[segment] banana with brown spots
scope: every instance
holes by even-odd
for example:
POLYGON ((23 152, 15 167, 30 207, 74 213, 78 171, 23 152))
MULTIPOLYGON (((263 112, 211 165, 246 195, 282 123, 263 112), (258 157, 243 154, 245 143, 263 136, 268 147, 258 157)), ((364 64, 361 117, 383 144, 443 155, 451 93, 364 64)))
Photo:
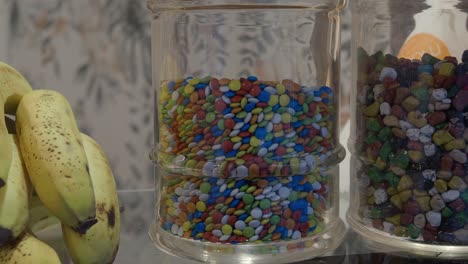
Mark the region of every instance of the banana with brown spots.
POLYGON ((63 223, 73 228, 81 233, 85 233, 96 221, 96 210, 93 189, 88 164, 81 137, 71 107, 65 97, 56 91, 48 90, 34 90, 24 96, 20 102, 16 115, 16 131, 19 139, 22 156, 33 186, 38 196, 45 206, 53 214, 63 223))
POLYGON ((23 235, 16 240, 1 247, 0 248, 0 263, 5 264, 60 264, 61 262, 57 254, 54 249, 49 246, 45 243, 39 240, 32 235, 28 233, 23 233, 23 235))
POLYGON ((0 188, 0 246, 1 246, 17 238, 25 229, 27 225, 29 217, 29 200, 31 192, 31 189, 26 171, 23 165, 17 140, 15 135, 9 135, 9 143, 13 149, 12 162, 10 167, 9 174, 6 184, 3 188, 0 188))
POLYGON ((108 161, 100 146, 92 139, 86 135, 82 134, 83 144, 89 163, 90 173, 93 185, 97 211, 96 215, 98 222, 87 231, 86 234, 80 234, 66 225, 62 225, 63 236, 72 259, 75 264, 107 264, 112 263, 116 255, 119 246, 120 232, 120 216, 119 205, 114 178, 108 161))
POLYGON ((8 132, 4 117, 5 113, 7 114, 14 115, 21 99, 25 95, 33 90, 25 78, 17 71, 12 67, 0 61, 0 147, 0 187, 4 186, 6 182, 12 160, 12 150, 11 145, 6 142, 9 142, 8 136, 8 132))

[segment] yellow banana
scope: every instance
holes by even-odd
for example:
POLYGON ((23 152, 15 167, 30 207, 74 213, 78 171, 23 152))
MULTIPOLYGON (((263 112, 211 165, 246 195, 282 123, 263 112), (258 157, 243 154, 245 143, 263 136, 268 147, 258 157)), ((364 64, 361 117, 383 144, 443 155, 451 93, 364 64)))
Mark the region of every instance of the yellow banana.
POLYGON ((0 247, 0 264, 60 264, 61 262, 57 254, 54 249, 49 246, 28 233, 25 233, 17 240, 4 246, 0 247))
POLYGON ((3 104, 6 114, 14 115, 21 99, 24 95, 32 91, 32 89, 30 85, 24 77, 16 70, 12 67, 0 61, 0 97, 4 100, 3 104))
POLYGON ((0 188, 4 185, 7 180, 8 174, 12 159, 12 150, 10 144, 7 144, 8 141, 7 136, 8 132, 6 126, 4 118, 4 113, 14 115, 22 96, 33 90, 25 78, 17 71, 12 67, 0 61, 0 147, 0 188))
POLYGON ((94 195, 88 165, 81 138, 71 107, 65 97, 59 93, 51 90, 35 90, 25 95, 20 102, 16 116, 16 129, 20 143, 22 156, 32 183, 40 199, 44 204, 60 221, 81 233, 85 233, 87 229, 97 222, 95 218, 96 211, 94 195))
POLYGON ((8 131, 5 123, 4 114, 4 110, 2 106, 3 100, 0 96, 0 154, 0 188, 4 186, 6 183, 8 176, 12 160, 12 147, 9 143, 10 140, 8 135, 8 131))
POLYGON ((35 234, 48 228, 54 226, 59 225, 60 221, 54 216, 50 212, 43 204, 37 196, 33 195, 30 201, 29 211, 30 215, 27 228, 35 234))
POLYGON ((10 134, 8 142, 12 147, 13 151, 13 156, 8 178, 5 186, 0 189, 0 246, 15 239, 25 230, 29 216, 29 204, 30 188, 26 174, 26 170, 23 165, 16 136, 10 134))
POLYGON ((105 264, 112 263, 116 255, 119 246, 120 232, 120 213, 115 181, 108 161, 100 146, 92 139, 86 135, 82 134, 84 148, 89 161, 90 169, 90 173, 93 184, 97 207, 97 215, 98 222, 93 226, 83 235, 80 234, 66 225, 62 225, 63 236, 70 255, 75 264, 105 264))

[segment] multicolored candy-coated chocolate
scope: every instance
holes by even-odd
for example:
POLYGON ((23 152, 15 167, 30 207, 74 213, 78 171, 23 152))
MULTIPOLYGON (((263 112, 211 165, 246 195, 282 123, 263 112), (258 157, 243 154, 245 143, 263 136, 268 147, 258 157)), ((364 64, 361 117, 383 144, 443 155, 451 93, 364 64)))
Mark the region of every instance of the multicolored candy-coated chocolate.
POLYGON ((249 179, 242 179, 187 176, 168 174, 163 177, 163 186, 160 204, 159 219, 161 227, 176 236, 212 242, 228 243, 269 242, 281 240, 296 240, 319 233, 325 228, 324 215, 330 209, 327 171, 323 170, 306 176, 272 177, 249 179))
POLYGON ((233 79, 205 77, 201 79, 188 77, 182 80, 163 82, 159 94, 159 145, 155 154, 162 173, 162 187, 159 208, 159 223, 164 230, 181 237, 219 243, 255 243, 285 240, 296 240, 318 234, 326 228, 325 215, 330 208, 329 181, 329 170, 325 169, 325 160, 328 165, 336 154, 334 92, 328 86, 316 87, 302 86, 290 80, 277 81, 260 81, 254 75, 247 78, 233 79))
POLYGON ((327 86, 317 87, 302 86, 290 80, 284 80, 280 82, 262 81, 252 76, 247 78, 233 79, 207 77, 200 79, 191 77, 177 81, 165 81, 162 85, 159 101, 159 125, 160 145, 157 151, 159 164, 163 167, 170 167, 178 173, 189 175, 235 178, 302 175, 311 172, 333 154, 335 149, 334 131, 335 115, 333 90, 327 86))

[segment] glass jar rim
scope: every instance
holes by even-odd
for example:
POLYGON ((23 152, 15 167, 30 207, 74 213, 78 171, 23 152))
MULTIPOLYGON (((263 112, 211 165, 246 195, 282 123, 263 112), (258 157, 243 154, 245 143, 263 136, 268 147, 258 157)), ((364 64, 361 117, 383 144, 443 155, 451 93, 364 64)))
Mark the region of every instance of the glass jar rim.
POLYGON ((186 10, 219 9, 233 9, 256 8, 274 8, 285 9, 292 8, 290 9, 301 8, 316 8, 322 6, 333 6, 339 9, 344 8, 349 0, 222 0, 224 1, 217 0, 146 0, 148 8, 155 13, 160 11, 169 10, 179 10, 177 9, 186 10))

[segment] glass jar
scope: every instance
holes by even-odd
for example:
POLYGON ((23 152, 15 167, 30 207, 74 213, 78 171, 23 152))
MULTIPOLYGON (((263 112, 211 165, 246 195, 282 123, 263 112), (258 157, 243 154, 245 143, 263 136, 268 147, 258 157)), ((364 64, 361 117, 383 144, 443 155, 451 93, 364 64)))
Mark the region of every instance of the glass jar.
POLYGON ((159 248, 174 255, 201 261, 253 263, 288 262, 310 258, 334 249, 344 237, 344 226, 338 215, 338 164, 344 157, 344 150, 338 140, 340 26, 339 13, 345 2, 336 0, 286 1, 207 1, 177 1, 149 0, 148 5, 154 14, 152 37, 153 63, 153 80, 155 92, 155 146, 152 157, 156 165, 156 219, 151 231, 152 239, 159 248))
POLYGON ((467 20, 468 0, 425 0, 413 1, 391 0, 356 0, 351 3, 352 10, 353 96, 351 136, 348 145, 351 152, 351 204, 347 216, 349 224, 359 233, 382 248, 405 251, 442 258, 466 258, 468 254, 468 165, 467 161, 468 119, 468 37, 467 20))

